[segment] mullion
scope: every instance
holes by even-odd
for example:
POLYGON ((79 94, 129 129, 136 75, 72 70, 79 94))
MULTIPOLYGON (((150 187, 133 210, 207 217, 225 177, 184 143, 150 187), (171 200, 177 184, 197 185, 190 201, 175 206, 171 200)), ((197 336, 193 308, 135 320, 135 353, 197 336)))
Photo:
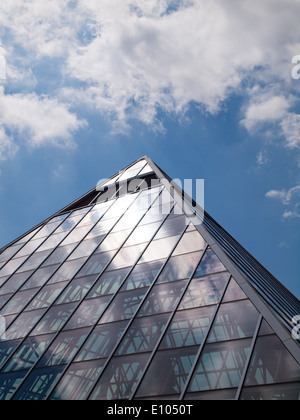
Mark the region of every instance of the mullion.
MULTIPOLYGON (((89 339, 98 325, 102 317, 121 289, 134 269, 138 261, 140 260, 141 256, 139 256, 136 261, 115 293, 111 297, 110 301, 109 301, 105 310, 100 316, 98 320, 92 328, 82 345, 74 355, 72 359, 65 368, 64 374, 66 371, 73 362, 77 355, 81 350, 89 339)), ((158 195, 152 204, 146 209, 143 217, 141 218, 133 229, 131 233, 132 234, 141 221, 146 215, 150 209, 155 203, 159 198, 162 192, 160 190, 158 195)), ((159 226, 154 234, 152 239, 149 241, 148 245, 143 252, 144 253, 163 224, 169 215, 167 215, 161 222, 160 226, 159 226)), ((91 288, 95 285, 100 278, 103 273, 110 264, 114 257, 111 260, 104 269, 99 275, 93 284, 91 288)), ((117 251, 115 255, 116 256, 120 250, 121 250, 128 239, 127 237, 124 241, 120 247, 117 251)), ((50 397, 54 389, 52 389, 58 385, 62 378, 58 382, 51 390, 48 394, 46 398, 47 399, 50 397)), ((105 363, 101 374, 99 378, 100 379, 104 370, 106 367, 107 363, 105 363)), ((116 349, 114 348, 111 355, 107 357, 111 358, 116 349)), ((89 300, 84 298, 80 303, 80 304, 85 300, 89 300)), ((125 334, 127 330, 127 326, 124 332, 125 334)), ((119 341, 123 338, 123 334, 119 341)), ((155 283, 156 277, 154 281, 155 283)))
MULTIPOLYGON (((88 395, 87 400, 92 395, 107 367, 114 356, 118 349, 120 344, 125 337, 127 333, 131 327, 139 312, 141 308, 151 292, 155 285, 158 279, 171 257, 178 244, 182 238, 185 233, 185 230, 179 237, 165 262, 156 276, 153 282, 148 289, 144 297, 140 303, 134 314, 130 320, 126 328, 123 333, 118 342, 107 359, 105 365, 104 363, 102 371, 97 381, 88 395)), ((137 263, 132 267, 131 271, 125 280, 122 285, 122 287, 128 277, 135 267, 137 263)), ((162 226, 164 222, 165 222, 169 215, 168 213, 162 223, 162 226)), ((149 242, 148 246, 151 244, 155 235, 149 242)), ((172 209, 175 207, 173 205, 172 209)), ((144 252, 148 249, 146 248, 144 252)), ((99 320, 100 321, 102 314, 99 320)))
MULTIPOLYGON (((130 400, 133 400, 142 382, 145 377, 148 370, 160 346, 165 335, 175 316, 182 301, 185 294, 188 289, 199 266, 208 248, 208 244, 203 251, 198 264, 196 266, 188 280, 187 284, 183 291, 181 296, 175 308, 172 312, 168 322, 167 323, 157 343, 152 352, 151 356, 148 361, 143 373, 131 396, 130 400)), ((186 233, 188 226, 187 228, 184 233, 186 233)))

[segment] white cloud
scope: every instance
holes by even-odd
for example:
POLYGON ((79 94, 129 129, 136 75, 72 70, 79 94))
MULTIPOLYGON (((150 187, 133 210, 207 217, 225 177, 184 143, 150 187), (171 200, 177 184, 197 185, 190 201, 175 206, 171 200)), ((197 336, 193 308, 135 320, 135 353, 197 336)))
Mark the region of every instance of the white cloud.
POLYGON ((18 147, 14 142, 12 138, 6 135, 5 131, 1 128, 0 129, 0 161, 5 160, 12 157, 17 153, 18 149, 18 147))
POLYGON ((266 197, 272 199, 277 199, 281 201, 283 205, 292 207, 285 210, 282 216, 284 220, 298 218, 300 217, 299 208, 300 210, 300 200, 299 202, 300 194, 300 184, 288 190, 271 190, 266 193, 266 197))

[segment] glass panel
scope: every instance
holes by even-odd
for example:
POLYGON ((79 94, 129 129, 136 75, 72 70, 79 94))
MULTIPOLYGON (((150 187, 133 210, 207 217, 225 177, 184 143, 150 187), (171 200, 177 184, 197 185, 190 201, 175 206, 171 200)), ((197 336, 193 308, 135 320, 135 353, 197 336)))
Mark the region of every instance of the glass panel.
POLYGON ((46 335, 48 336, 43 336, 28 338, 24 342, 14 355, 9 362, 5 367, 4 371, 15 371, 25 369, 30 369, 36 362, 43 353, 50 343, 53 338, 53 335, 46 335))
POLYGON ((6 332, 6 339, 11 340, 25 337, 37 323, 43 315, 46 309, 41 309, 39 310, 22 313, 13 323, 6 332))
POLYGON ((137 353, 149 351, 153 350, 165 328, 169 318, 169 315, 165 314, 151 317, 136 319, 133 322, 121 343, 117 352, 117 355, 121 355, 137 353))
POLYGON ((95 274, 100 274, 105 268, 114 255, 114 251, 98 254, 93 255, 86 263, 76 276, 76 278, 83 277, 95 274))
POLYGON ((19 244, 17 245, 8 247, 1 255, 0 253, 0 264, 1 262, 5 262, 7 261, 16 254, 23 245, 24 244, 19 244))
POLYGON ((97 250, 96 253, 105 252, 119 249, 131 232, 131 230, 124 230, 124 231, 113 233, 108 234, 104 241, 101 244, 97 250))
POLYGON ((121 290, 126 291, 144 287, 147 287, 151 285, 164 264, 164 260, 162 261, 156 261, 151 263, 137 265, 132 272, 124 284, 121 290))
POLYGON ((105 295, 113 294, 117 291, 129 272, 130 268, 126 268, 119 270, 111 271, 103 273, 89 294, 87 298, 94 298, 105 295))
POLYGON ((43 264, 43 267, 55 264, 61 263, 67 259, 67 258, 71 253, 77 245, 76 243, 74 244, 65 246, 61 246, 59 247, 55 250, 53 252, 47 259, 43 264))
POLYGON ((81 228, 77 228, 72 231, 61 244, 63 246, 77 242, 77 243, 81 241, 87 234, 91 229, 92 227, 92 225, 88 225, 81 228))
POLYGON ((226 269, 211 249, 210 249, 206 251, 206 252, 195 274, 195 277, 213 273, 221 272, 222 271, 226 271, 226 269))
POLYGON ((42 228, 35 236, 35 239, 39 238, 43 238, 47 237, 61 224, 61 220, 58 220, 58 221, 50 223, 49 223, 42 228))
POLYGON ((139 176, 147 174, 153 172, 152 168, 147 164, 143 170, 142 168, 142 170, 139 174, 139 176))
POLYGON ((137 163, 131 167, 126 170, 121 176, 118 181, 119 182, 137 176, 140 171, 145 167, 146 163, 144 160, 137 163))
POLYGON ((230 276, 229 273, 220 273, 220 274, 199 278, 194 279, 189 286, 187 291, 180 305, 179 309, 186 309, 209 305, 218 303, 223 293, 230 276))
POLYGON ((160 349, 183 347, 197 345, 201 345, 206 335, 215 310, 215 306, 210 306, 210 307, 177 312, 161 344, 160 349))
POLYGON ((244 301, 239 301, 231 303, 222 304, 219 310, 211 332, 208 338, 208 342, 213 342, 217 341, 230 340, 241 338, 252 337, 255 331, 257 325, 259 314, 252 304, 248 299, 244 301))
POLYGON ((6 294, 8 295, 4 295, 0 297, 0 311, 10 299, 13 295, 14 294, 6 294))
POLYGON ((77 331, 72 331, 64 332, 60 333, 47 351, 43 356, 39 362, 37 367, 51 366, 67 364, 72 360, 76 353, 82 345, 87 337, 90 329, 81 329, 77 331))
POLYGON ((103 236, 99 236, 95 238, 89 240, 85 240, 78 246, 74 252, 70 255, 69 260, 73 260, 79 258, 87 256, 90 256, 95 250, 101 242, 104 237, 104 234, 103 236))
POLYGON ((145 301, 142 307, 139 312, 138 316, 150 315, 157 313, 169 312, 175 310, 178 303, 187 284, 187 281, 181 281, 168 284, 164 284, 154 287, 145 301))
POLYGON ((137 194, 130 194, 117 199, 116 201, 110 208, 105 215, 104 215, 102 220, 105 220, 111 218, 117 217, 121 217, 130 206, 137 197, 137 194))
POLYGON ((247 340, 231 341, 206 345, 204 349, 199 362, 188 389, 188 392, 194 392, 203 391, 226 388, 235 388, 239 385, 244 368, 248 358, 251 344, 251 340, 245 339, 247 340))
POLYGON ((86 239, 90 239, 98 236, 102 236, 106 234, 110 231, 117 221, 118 220, 117 218, 113 218, 113 219, 106 220, 102 220, 97 224, 95 226, 87 236, 86 239))
MULTIPOLYGON (((30 304, 27 310, 31 310, 35 309, 46 308, 50 306, 57 298, 61 292, 66 286, 69 283, 66 282, 53 285, 48 285, 42 288, 40 291, 30 304)), ((30 291, 32 295, 32 290, 30 290, 30 291)))
POLYGON ((74 363, 70 366, 60 382, 55 389, 49 399, 52 400, 86 400, 88 396, 94 385, 98 379, 102 371, 105 360, 99 360, 95 361, 81 363, 74 363))
POLYGON ((170 258, 170 259, 163 271, 160 275, 157 283, 161 283, 170 282, 187 278, 190 278, 199 262, 200 258, 202 254, 200 251, 195 253, 182 255, 170 258))
POLYGON ((248 400, 255 401, 253 400, 269 401, 273 400, 274 401, 290 401, 295 400, 299 401, 300 397, 300 390, 299 383, 292 383, 288 384, 273 385, 254 387, 244 388, 240 400, 248 400))
POLYGON ((269 336, 259 337, 256 344, 248 373, 246 379, 245 385, 251 385, 274 384, 282 382, 300 382, 300 367, 298 364, 278 338, 275 336, 269 336))
POLYGON ((84 361, 108 357, 111 353, 120 339, 129 321, 128 320, 110 324, 100 325, 96 327, 89 338, 80 351, 75 360, 76 361, 84 361))
POLYGON ((26 244, 18 253, 15 257, 19 257, 32 254, 40 245, 45 239, 46 238, 41 238, 37 239, 33 239, 26 244))
POLYGON ((58 268, 59 267, 58 263, 57 265, 47 267, 38 269, 24 285, 21 290, 25 290, 37 287, 40 287, 47 283, 50 278, 58 268))
POLYGON ((50 308, 43 318, 39 323, 34 329, 31 334, 32 335, 46 334, 47 333, 56 332, 60 330, 66 322, 74 310, 76 304, 71 303, 71 304, 62 305, 50 308))
POLYGON ((83 219, 79 224, 78 227, 80 227, 86 224, 94 224, 98 222, 99 220, 105 213, 112 204, 112 202, 108 203, 105 203, 97 204, 83 219))
POLYGON ((140 379, 150 354, 146 354, 142 354, 120 357, 114 357, 105 370, 91 397, 92 400, 128 399, 131 395, 136 385, 140 379))
POLYGON ((54 234, 49 237, 41 246, 39 249, 39 251, 43 251, 53 249, 66 237, 67 232, 61 232, 63 233, 54 234))
POLYGON ((37 252, 30 257, 19 269, 18 272, 22 272, 26 271, 33 270, 37 269, 48 256, 49 254, 49 250, 42 252, 37 252))
POLYGON ((0 271, 0 277, 3 277, 12 275, 23 263, 27 258, 27 256, 23 256, 25 257, 17 258, 13 259, 8 262, 0 271))
POLYGON ((131 235, 127 241, 124 246, 130 246, 135 245, 146 242, 149 242, 155 234, 160 226, 160 223, 152 223, 154 224, 150 224, 143 226, 137 227, 131 235))
POLYGON ((223 297, 223 302, 227 302, 245 299, 247 299, 247 297, 245 294, 232 277, 226 291, 224 298, 223 297))
POLYGON ((235 400, 237 390, 235 387, 234 389, 224 390, 217 390, 204 392, 196 393, 190 393, 186 394, 184 400, 194 400, 215 401, 235 400))
POLYGON ((121 249, 111 263, 108 268, 108 270, 112 270, 125 267, 131 266, 136 263, 136 262, 139 258, 147 245, 148 244, 143 244, 141 245, 140 245, 124 248, 121 249))
POLYGON ((20 341, 11 341, 9 342, 0 340, 0 369, 2 368, 8 359, 12 354, 18 346, 20 343, 20 341))
POLYGON ((141 210, 133 213, 127 213, 121 218, 112 231, 113 233, 128 229, 133 229, 138 223, 144 215, 145 214, 145 210, 141 210))
MULTIPOLYGON (((87 260, 87 257, 72 261, 66 261, 52 277, 50 281, 49 280, 49 284, 52 284, 65 281, 66 280, 71 280, 76 274, 87 260)), ((89 273, 92 274, 94 273, 89 273)))
POLYGON ((70 329, 80 328, 82 327, 91 326, 97 323, 100 317, 106 308, 111 298, 110 296, 106 296, 100 298, 83 301, 72 317, 64 328, 65 330, 70 329))
POLYGON ((16 400, 44 400, 53 387, 57 382, 61 376, 63 372, 64 367, 51 367, 53 368, 37 369, 33 370, 29 376, 19 389, 15 395, 13 399, 16 400))
POLYGON ((94 283, 97 276, 96 275, 92 275, 92 276, 72 280, 59 298, 56 304, 60 304, 81 301, 85 297, 94 283))
POLYGON ((148 396, 180 394, 182 391, 192 367, 197 353, 198 347, 191 347, 189 348, 185 348, 173 350, 161 351, 157 352, 140 386, 136 396, 138 398, 148 396))
POLYGON ((0 291, 0 295, 11 293, 15 293, 26 281, 30 276, 32 273, 32 271, 30 271, 26 273, 16 273, 12 276, 10 278, 2 287, 0 291))
POLYGON ((22 311, 26 306, 32 298, 32 291, 22 291, 24 292, 20 292, 16 293, 6 306, 2 309, 1 314, 2 315, 6 315, 18 313, 22 311))
POLYGON ((179 238, 179 236, 172 236, 174 237, 170 237, 154 241, 152 241, 140 260, 141 263, 160 259, 167 258, 171 253, 179 238))
POLYGON ((107 310, 101 320, 101 324, 121 320, 128 319, 132 318, 145 295, 148 289, 140 289, 132 291, 133 292, 120 293, 115 297, 107 310))
POLYGON ((27 373, 27 371, 21 371, 23 372, 7 373, 1 373, 0 376, 0 400, 9 400, 15 391, 16 390, 27 373))
POLYGON ((188 226, 189 222, 185 215, 181 216, 179 216, 174 218, 172 217, 167 219, 155 237, 155 240, 163 238, 182 234, 186 228, 188 226))
POLYGON ((63 222, 57 230, 56 233, 59 233, 69 231, 73 229, 78 223, 82 218, 84 216, 80 214, 76 216, 71 215, 71 216, 67 219, 63 222))
POLYGON ((194 232, 189 232, 185 233, 180 241, 173 254, 173 256, 174 256, 186 253, 204 250, 206 246, 206 243, 198 231, 192 231, 194 232))

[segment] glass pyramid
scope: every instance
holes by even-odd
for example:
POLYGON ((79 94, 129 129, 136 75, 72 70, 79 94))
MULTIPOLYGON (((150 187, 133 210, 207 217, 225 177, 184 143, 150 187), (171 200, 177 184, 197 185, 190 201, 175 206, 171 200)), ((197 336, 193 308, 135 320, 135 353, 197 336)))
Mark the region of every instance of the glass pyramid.
POLYGON ((295 329, 295 316, 300 313, 299 301, 292 295, 227 233, 186 195, 182 198, 182 192, 148 157, 144 157, 78 199, 0 251, 0 400, 10 400, 298 400, 300 391, 300 344, 292 334, 295 329))

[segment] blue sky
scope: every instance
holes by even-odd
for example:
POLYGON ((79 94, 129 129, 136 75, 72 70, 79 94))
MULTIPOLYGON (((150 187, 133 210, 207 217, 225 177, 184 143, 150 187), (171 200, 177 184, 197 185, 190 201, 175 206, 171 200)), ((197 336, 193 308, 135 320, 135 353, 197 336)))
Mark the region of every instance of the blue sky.
POLYGON ((299 297, 300 293, 299 231, 300 209, 300 103, 299 99, 300 83, 294 57, 300 54, 299 0, 194 0, 16 0, 0 4, 0 57, 6 61, 5 80, 0 81, 0 247, 9 242, 96 185, 98 180, 109 176, 144 155, 149 155, 170 177, 184 179, 205 178, 205 209, 287 287, 299 297))

